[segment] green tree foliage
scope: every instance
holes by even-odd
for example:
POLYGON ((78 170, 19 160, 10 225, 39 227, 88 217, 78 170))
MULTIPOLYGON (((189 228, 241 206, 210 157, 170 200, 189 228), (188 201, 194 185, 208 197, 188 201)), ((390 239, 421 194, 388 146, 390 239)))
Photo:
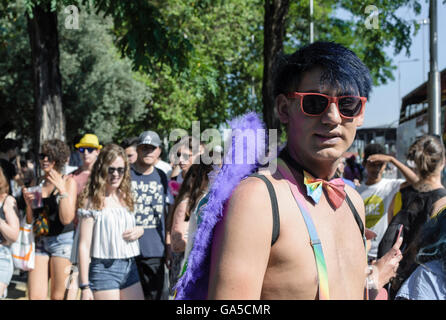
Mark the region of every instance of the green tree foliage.
POLYGON ((157 65, 158 70, 147 75, 147 84, 154 91, 151 103, 152 110, 140 124, 166 134, 170 128, 190 129, 192 121, 200 120, 201 130, 218 126, 233 116, 240 114, 249 109, 261 111, 261 101, 260 97, 262 68, 262 10, 258 8, 259 1, 216 1, 211 4, 176 0, 165 1, 161 13, 167 17, 168 26, 182 31, 194 48, 191 54, 188 68, 179 73, 172 72, 169 67, 157 65))
POLYGON ((79 30, 66 29, 63 25, 64 21, 64 13, 59 13, 59 24, 61 55, 60 67, 63 79, 63 86, 64 90, 63 99, 67 124, 67 137, 69 141, 77 134, 83 134, 87 132, 94 132, 103 142, 120 141, 126 136, 133 134, 132 129, 136 121, 144 116, 147 111, 146 104, 150 98, 150 90, 142 80, 139 73, 133 71, 130 58, 122 58, 113 43, 112 29, 113 25, 112 20, 92 13, 88 14, 83 10, 79 19, 79 30))
MULTIPOLYGON (((64 28, 65 15, 62 10, 59 14, 59 36, 61 56, 60 67, 62 76, 64 113, 66 118, 67 140, 71 141, 75 135, 90 132, 96 133, 103 142, 119 141, 128 134, 132 134, 133 124, 148 111, 146 105, 150 98, 150 90, 146 85, 138 72, 132 71, 132 64, 129 58, 122 58, 114 45, 111 20, 93 14, 89 14, 82 10, 80 17, 80 29, 76 30, 64 28)), ((0 69, 8 71, 0 74, 0 115, 3 122, 10 122, 20 138, 29 139, 33 138, 34 112, 31 55, 26 27, 26 19, 23 13, 24 7, 17 7, 10 17, 0 18, 1 41, 0 52, 0 69)))
POLYGON ((14 129, 22 136, 31 137, 34 131, 33 79, 32 77, 31 54, 26 28, 26 19, 23 14, 20 14, 20 7, 16 4, 7 7, 3 6, 0 17, 0 121, 0 127, 7 129, 0 135, 0 140, 10 131, 14 129))
MULTIPOLYGON (((59 32, 64 111, 69 139, 79 132, 95 131, 103 141, 119 141, 124 137, 138 134, 144 130, 152 129, 165 136, 175 127, 190 130, 192 121, 201 120, 201 130, 212 127, 218 127, 227 120, 248 110, 262 111, 263 44, 264 0, 219 0, 113 1, 23 0, 18 15, 17 6, 5 0, 0 0, 0 64, 9 73, 0 75, 0 103, 15 111, 0 112, 13 121, 20 134, 33 136, 32 77, 30 69, 30 51, 27 45, 25 10, 31 11, 33 5, 50 1, 59 14, 59 32), (64 20, 63 5, 84 3, 90 12, 81 11, 80 30, 70 30, 63 27, 64 20)), ((406 0, 377 0, 372 3, 379 9, 379 29, 367 29, 364 24, 367 17, 364 1, 315 1, 315 39, 337 41, 353 49, 370 68, 376 86, 393 78, 392 58, 386 55, 384 49, 390 45, 398 53, 405 49, 408 54, 411 42, 410 36, 416 29, 416 25, 396 15, 395 11, 402 6, 407 6, 416 13, 420 11, 420 1, 406 0), (339 19, 339 10, 351 17, 339 19)), ((308 1, 291 1, 286 21, 285 52, 289 53, 308 42, 309 14, 308 1)))
MULTIPOLYGON (((392 72, 396 68, 392 63, 392 58, 386 54, 385 49, 389 47, 394 49, 394 54, 398 54, 404 50, 406 55, 410 55, 411 37, 419 28, 416 22, 397 15, 397 9, 405 7, 417 14, 421 12, 421 1, 405 0, 379 0, 371 2, 326 0, 322 2, 314 0, 314 8, 315 40, 334 41, 342 44, 352 49, 364 62, 370 69, 375 85, 380 85, 394 79, 392 72), (375 6, 379 11, 377 28, 367 28, 366 22, 370 17, 365 8, 370 5, 375 6), (339 12, 343 12, 343 19, 339 18, 339 12)), ((308 2, 293 3, 290 6, 289 16, 287 20, 287 27, 286 47, 285 51, 290 52, 298 45, 309 43, 309 6, 308 2)))

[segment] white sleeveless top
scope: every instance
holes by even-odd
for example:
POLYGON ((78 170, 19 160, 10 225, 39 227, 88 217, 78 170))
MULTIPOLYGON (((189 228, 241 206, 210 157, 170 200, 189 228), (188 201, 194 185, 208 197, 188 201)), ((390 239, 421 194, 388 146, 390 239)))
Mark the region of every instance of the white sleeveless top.
POLYGON ((136 227, 135 216, 126 207, 113 207, 100 210, 87 209, 78 209, 77 213, 80 218, 87 217, 94 217, 94 224, 91 245, 90 255, 92 258, 105 259, 127 259, 136 256, 140 254, 139 244, 138 240, 130 241, 124 240, 122 236, 124 232, 135 227, 136 227))

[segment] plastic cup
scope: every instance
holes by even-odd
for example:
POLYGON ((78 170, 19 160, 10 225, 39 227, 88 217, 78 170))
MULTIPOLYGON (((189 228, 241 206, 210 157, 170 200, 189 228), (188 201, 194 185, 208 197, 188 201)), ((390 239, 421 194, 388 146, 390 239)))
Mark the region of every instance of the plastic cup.
POLYGON ((34 198, 31 204, 32 209, 40 208, 43 207, 42 194, 42 187, 40 186, 35 186, 27 189, 28 192, 33 193, 34 197, 34 198))

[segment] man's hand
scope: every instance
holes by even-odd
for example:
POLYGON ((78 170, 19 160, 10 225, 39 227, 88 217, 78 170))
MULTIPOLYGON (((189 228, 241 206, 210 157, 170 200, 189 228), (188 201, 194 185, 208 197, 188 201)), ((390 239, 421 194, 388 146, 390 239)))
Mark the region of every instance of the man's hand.
POLYGON ((378 288, 381 288, 390 281, 391 278, 395 277, 399 264, 403 256, 400 250, 400 247, 403 241, 403 237, 399 237, 392 248, 381 258, 371 264, 377 268, 377 272, 374 276, 375 278, 375 282, 378 288))

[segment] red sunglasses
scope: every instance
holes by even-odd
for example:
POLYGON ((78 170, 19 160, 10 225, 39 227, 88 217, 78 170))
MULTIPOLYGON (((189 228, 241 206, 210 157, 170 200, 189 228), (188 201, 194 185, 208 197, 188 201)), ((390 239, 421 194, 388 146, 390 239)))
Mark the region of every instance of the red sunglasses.
POLYGON ((287 98, 300 98, 300 105, 303 113, 308 116, 319 116, 325 112, 331 103, 335 103, 342 118, 348 119, 352 119, 357 117, 361 114, 367 100, 367 98, 358 96, 344 96, 334 97, 319 93, 307 93, 294 92, 286 94, 287 98))

